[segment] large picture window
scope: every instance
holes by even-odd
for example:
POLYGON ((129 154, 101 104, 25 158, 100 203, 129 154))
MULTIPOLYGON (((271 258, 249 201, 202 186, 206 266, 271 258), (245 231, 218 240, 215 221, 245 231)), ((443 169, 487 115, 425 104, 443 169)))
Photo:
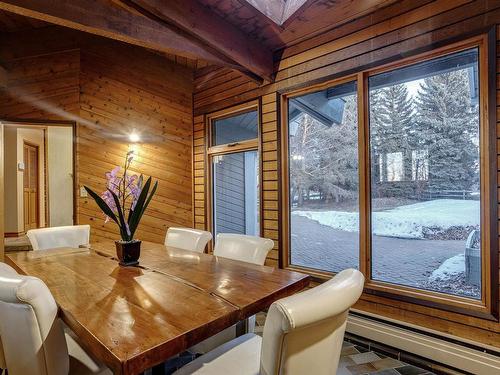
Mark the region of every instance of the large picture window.
POLYGON ((289 143, 290 205, 291 209, 290 228, 291 264, 304 267, 336 272, 346 268, 358 268, 359 260, 359 213, 358 140, 357 97, 356 82, 349 82, 320 91, 290 99, 289 104, 289 143))
POLYGON ((490 219, 495 195, 491 128, 486 109, 488 102, 488 61, 484 36, 472 40, 377 69, 283 96, 287 135, 282 144, 287 188, 284 195, 285 266, 324 277, 349 267, 361 269, 367 277, 367 291, 426 301, 444 307, 451 305, 488 313, 491 305, 491 261, 497 245, 496 231, 490 219))
POLYGON ((369 119, 371 166, 372 279, 477 299, 481 299, 480 202, 480 178, 478 80, 478 48, 473 48, 369 77, 369 119))

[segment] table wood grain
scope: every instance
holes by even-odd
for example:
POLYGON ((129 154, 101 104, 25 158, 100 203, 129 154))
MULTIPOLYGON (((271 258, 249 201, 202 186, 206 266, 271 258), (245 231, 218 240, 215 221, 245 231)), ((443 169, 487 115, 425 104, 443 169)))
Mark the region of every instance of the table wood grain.
POLYGON ((83 347, 108 366, 116 374, 137 374, 160 363, 208 337, 269 306, 274 301, 307 287, 309 277, 299 273, 246 263, 174 248, 158 244, 143 242, 139 267, 120 267, 115 258, 114 242, 108 241, 93 243, 90 249, 74 249, 66 248, 40 251, 9 253, 5 260, 21 273, 40 278, 48 285, 59 307, 62 319, 74 331, 83 347))

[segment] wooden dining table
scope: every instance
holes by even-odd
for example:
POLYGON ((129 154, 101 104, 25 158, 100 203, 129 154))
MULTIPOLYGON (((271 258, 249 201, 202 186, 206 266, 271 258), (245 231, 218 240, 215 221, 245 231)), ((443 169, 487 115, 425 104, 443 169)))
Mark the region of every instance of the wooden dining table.
POLYGON ((59 307, 61 318, 76 335, 80 345, 97 359, 106 365, 116 374, 139 374, 147 369, 159 364, 216 333, 241 321, 269 306, 273 301, 300 291, 308 285, 309 277, 300 273, 247 263, 147 242, 142 243, 140 262, 138 266, 130 267, 119 266, 115 253, 115 244, 111 241, 94 242, 89 248, 64 248, 36 251, 10 253, 6 255, 6 262, 23 274, 38 277, 44 281, 52 293, 59 307))

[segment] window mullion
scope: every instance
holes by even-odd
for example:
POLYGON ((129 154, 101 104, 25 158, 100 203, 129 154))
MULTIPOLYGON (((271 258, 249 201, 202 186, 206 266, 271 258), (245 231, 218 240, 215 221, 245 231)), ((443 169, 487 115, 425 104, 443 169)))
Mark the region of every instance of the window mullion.
POLYGON ((370 254, 371 244, 371 236, 370 193, 370 171, 369 148, 369 118, 367 78, 364 73, 358 73, 357 78, 358 112, 358 136, 359 182, 359 210, 360 216, 359 218, 360 254, 359 258, 360 262, 360 268, 367 280, 371 279, 371 258, 370 254))

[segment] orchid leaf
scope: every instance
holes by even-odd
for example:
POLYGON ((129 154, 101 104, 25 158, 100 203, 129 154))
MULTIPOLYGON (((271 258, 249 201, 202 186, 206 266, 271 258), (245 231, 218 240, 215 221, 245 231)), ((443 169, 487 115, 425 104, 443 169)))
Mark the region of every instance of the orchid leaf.
POLYGON ((122 210, 122 206, 121 208, 120 203, 118 196, 111 190, 109 189, 107 190, 111 193, 114 200, 117 208, 118 216, 120 222, 119 227, 120 227, 121 235, 123 240, 128 241, 130 240, 130 236, 127 232, 127 225, 124 218, 122 210))
POLYGON ((151 183, 151 177, 149 177, 143 187, 135 205, 134 210, 131 210, 129 215, 128 222, 129 227, 132 237, 137 227, 142 216, 142 208, 147 198, 151 183))
POLYGON ((158 183, 157 181, 156 181, 151 192, 142 209, 141 217, 145 211, 149 204, 157 189, 158 183))
POLYGON ((118 224, 119 224, 118 220, 115 214, 102 198, 88 187, 84 186, 85 189, 88 193, 95 201, 104 214, 114 221, 118 224))
POLYGON ((141 193, 139 195, 135 204, 134 209, 130 208, 128 215, 127 222, 130 228, 132 222, 132 218, 133 214, 137 207, 140 203, 140 200, 144 190, 143 185, 143 175, 141 174, 138 179, 137 186, 141 189, 141 193))
MULTIPOLYGON (((132 238, 135 231, 137 228, 138 224, 150 202, 156 191, 157 190, 158 182, 156 181, 149 195, 142 208, 137 221, 137 225, 133 228, 133 231, 131 228, 132 238)), ((151 178, 148 179, 149 184, 150 184, 151 180, 151 178)), ((148 191, 149 189, 149 185, 148 186, 148 191)))

